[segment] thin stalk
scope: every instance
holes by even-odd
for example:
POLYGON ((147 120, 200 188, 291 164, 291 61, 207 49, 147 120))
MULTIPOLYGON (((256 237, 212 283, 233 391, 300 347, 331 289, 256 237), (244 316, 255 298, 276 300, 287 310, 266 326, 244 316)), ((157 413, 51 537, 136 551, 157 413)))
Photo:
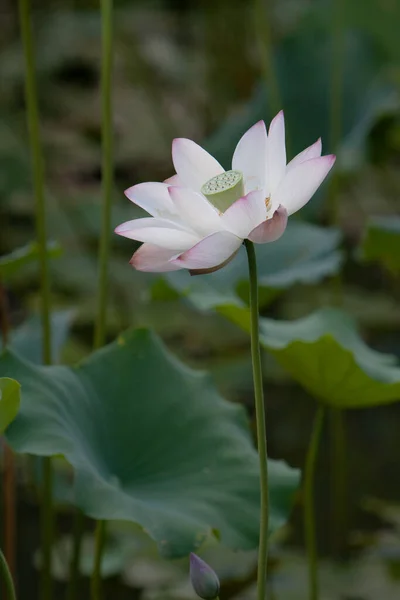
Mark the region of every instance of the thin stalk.
POLYGON ((43 558, 42 587, 41 591, 43 600, 50 600, 52 596, 52 551, 54 520, 52 491, 53 483, 53 471, 50 457, 46 457, 42 459, 42 475, 43 479, 42 500, 42 509, 41 522, 42 536, 43 558))
MULTIPOLYGON (((35 73, 34 47, 30 17, 30 0, 19 0, 19 16, 25 63, 25 88, 27 121, 29 133, 29 141, 33 174, 37 236, 39 247, 39 254, 41 293, 43 361, 46 365, 51 364, 51 331, 50 316, 51 312, 49 268, 46 247, 46 210, 44 188, 43 154, 40 139, 40 128, 35 73)), ((41 594, 42 600, 50 600, 52 593, 51 564, 51 554, 53 534, 53 521, 52 488, 51 484, 52 476, 51 458, 43 458, 43 495, 41 519, 43 566, 42 571, 41 594)))
MULTIPOLYGON (((4 507, 4 549, 5 557, 14 579, 16 575, 16 565, 15 565, 16 551, 16 470, 14 454, 3 437, 3 458, 4 462, 3 479, 4 507)), ((0 280, 0 329, 2 337, 2 346, 4 350, 9 344, 10 321, 8 300, 6 289, 0 280)))
POLYGON ((334 553, 339 556, 343 539, 345 535, 347 518, 346 511, 346 442, 344 418, 344 411, 338 408, 330 408, 329 416, 331 451, 331 483, 332 513, 332 549, 334 553))
POLYGON ((94 565, 92 577, 91 582, 91 600, 101 600, 102 596, 101 587, 101 568, 102 558, 104 547, 105 542, 106 522, 99 519, 96 524, 95 539, 95 544, 94 565))
POLYGON ((269 16, 267 13, 267 9, 263 0, 255 0, 254 9, 255 26, 256 34, 260 51, 261 66, 267 90, 269 91, 270 105, 270 109, 274 115, 283 108, 279 85, 274 64, 272 39, 271 32, 271 28, 269 24, 269 16))
MULTIPOLYGON (((102 213, 102 223, 99 256, 98 302, 95 326, 94 347, 99 348, 105 343, 107 307, 108 273, 108 266, 110 250, 110 245, 112 196, 114 172, 113 161, 112 95, 113 39, 113 0, 101 0, 102 44, 102 71, 101 76, 102 110, 102 184, 103 190, 102 213)), ((91 585, 92 600, 101 600, 101 565, 106 525, 104 521, 98 521, 96 527, 95 559, 91 585)))
POLYGON ((7 594, 6 600, 16 600, 16 594, 13 581, 12 576, 10 571, 6 560, 1 550, 0 551, 0 570, 1 576, 3 580, 7 594))
POLYGON ((309 591, 309 600, 318 600, 319 595, 318 584, 318 575, 316 539, 314 516, 314 501, 313 497, 315 472, 318 451, 322 430, 325 408, 321 405, 319 405, 315 416, 312 433, 307 454, 304 475, 304 517, 305 539, 307 551, 308 563, 309 591))
MULTIPOLYGON (((331 21, 332 25, 331 33, 332 49, 331 77, 330 92, 331 99, 330 108, 330 141, 332 152, 337 153, 342 135, 343 91, 343 85, 344 51, 345 47, 344 43, 343 16, 343 0, 331 0, 333 12, 331 21)), ((329 192, 330 224, 333 226, 339 226, 340 210, 338 195, 338 179, 334 170, 331 178, 329 192)))
POLYGON ((108 283, 108 270, 111 235, 111 216, 113 181, 114 174, 113 163, 113 138, 112 115, 112 77, 113 55, 113 0, 101 0, 102 36, 102 72, 101 76, 102 88, 102 187, 103 191, 102 210, 102 222, 99 255, 98 299, 94 343, 96 349, 104 344, 105 339, 108 283))
POLYGON ((73 542, 70 565, 69 579, 66 596, 66 600, 74 600, 78 595, 78 588, 80 577, 80 560, 82 543, 84 531, 84 514, 76 507, 74 514, 73 537, 73 542))
POLYGON ((265 416, 265 407, 264 403, 261 358, 259 338, 259 316, 257 271, 256 256, 253 243, 249 240, 245 240, 248 261, 250 288, 251 330, 251 345, 256 414, 257 440, 260 468, 260 481, 261 505, 259 550, 258 557, 257 596, 257 600, 265 600, 266 594, 266 585, 268 550, 269 512, 268 475, 267 444, 265 416))
MULTIPOLYGON (((339 553, 341 540, 345 532, 346 522, 345 498, 346 494, 345 455, 343 451, 344 445, 343 418, 340 409, 331 409, 329 421, 331 436, 331 456, 332 490, 331 497, 333 501, 332 522, 332 548, 334 553, 339 553)), ((342 135, 343 103, 343 77, 345 42, 344 38, 343 17, 344 0, 332 0, 331 34, 332 48, 330 122, 330 140, 332 151, 337 155, 342 135)), ((340 227, 339 181, 335 169, 330 180, 328 194, 329 216, 329 224, 333 227, 340 227)), ((332 279, 332 301, 340 307, 343 303, 343 285, 342 276, 339 271, 332 279)))
POLYGON ((34 48, 30 18, 30 0, 19 0, 20 24, 25 60, 25 85, 26 107, 33 178, 35 204, 37 237, 39 245, 39 256, 42 310, 43 346, 43 364, 51 364, 51 331, 50 312, 51 314, 49 268, 46 247, 47 238, 46 225, 46 210, 44 190, 44 180, 43 155, 40 138, 40 131, 38 105, 35 74, 34 48))

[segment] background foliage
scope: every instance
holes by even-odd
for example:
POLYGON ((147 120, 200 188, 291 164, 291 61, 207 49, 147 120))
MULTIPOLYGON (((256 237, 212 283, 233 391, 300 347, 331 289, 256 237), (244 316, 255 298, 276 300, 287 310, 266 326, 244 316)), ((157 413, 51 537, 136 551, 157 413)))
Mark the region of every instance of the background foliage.
MULTIPOLYGON (((285 108, 290 156, 322 136, 324 153, 338 152, 336 172, 275 246, 259 248, 264 347, 273 353, 264 356, 270 457, 302 467, 317 398, 354 409, 345 413, 347 474, 346 527, 338 533, 326 526, 327 516, 335 513, 331 478, 330 435, 326 428, 318 467, 316 503, 320 554, 326 558, 320 574, 327 597, 398 597, 400 550, 398 509, 394 508, 400 500, 399 393, 400 320, 399 301, 400 229, 398 225, 400 181, 400 43, 398 37, 400 6, 395 0, 280 0, 275 2, 154 0, 115 1, 114 121, 116 160, 113 225, 142 214, 125 199, 122 190, 140 181, 162 180, 172 174, 170 147, 173 137, 188 137, 203 143, 226 167, 239 136, 260 117, 269 120, 279 108, 285 108), (323 381, 308 370, 307 356, 324 352, 323 381), (336 303, 358 321, 356 327, 340 314, 314 311, 336 303), (336 376, 341 365, 349 377, 347 389, 336 376), (374 389, 367 383, 368 395, 360 392, 367 376, 376 381, 374 389), (284 327, 291 319, 298 319, 296 329, 284 327), (371 350, 356 337, 357 326, 371 350), (390 404, 376 407, 377 399, 390 399, 390 404), (340 269, 342 281, 339 292, 335 280, 340 269), (349 560, 340 570, 335 559, 349 560), (305 357, 299 368, 298 353, 305 357)), ((72 365, 90 352, 93 335, 97 248, 100 229, 100 23, 97 1, 44 0, 33 3, 39 95, 46 173, 49 232, 58 246, 50 245, 53 307, 53 348, 57 361, 72 365)), ((217 274, 191 280, 184 272, 162 277, 131 271, 128 262, 134 244, 115 236, 110 267, 108 342, 129 326, 151 327, 187 365, 209 369, 219 390, 227 399, 244 405, 251 419, 253 403, 247 324, 247 289, 244 256, 217 274)), ((23 62, 15 3, 8 1, 1 6, 0 77, 3 82, 0 109, 0 277, 6 288, 11 316, 13 349, 33 362, 40 363, 39 299, 30 168, 26 142, 23 62), (10 266, 9 254, 22 246, 17 270, 10 266)), ((112 527, 103 568, 112 598, 191 598, 185 561, 167 563, 156 557, 155 546, 140 531, 115 523, 112 527)), ((21 461, 19 497, 20 532, 19 551, 21 597, 35 591, 38 539, 36 482, 26 480, 25 460, 21 461)), ((296 503, 284 545, 275 548, 271 559, 277 598, 290 600, 304 588, 304 552, 300 505, 296 503)), ((254 582, 255 554, 230 552, 210 543, 206 556, 222 578, 224 598, 252 598, 254 582)), ((60 505, 58 527, 61 532, 70 530, 71 473, 60 458, 55 485, 60 505)), ((62 590, 70 540, 62 537, 55 548, 55 572, 62 590)), ((87 573, 93 557, 89 521, 82 570, 87 573)))

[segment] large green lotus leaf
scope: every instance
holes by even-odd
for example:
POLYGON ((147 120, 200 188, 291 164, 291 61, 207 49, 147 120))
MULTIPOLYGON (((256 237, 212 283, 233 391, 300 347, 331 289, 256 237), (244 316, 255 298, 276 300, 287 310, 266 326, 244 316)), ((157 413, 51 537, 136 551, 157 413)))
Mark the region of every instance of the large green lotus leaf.
MULTIPOLYGON (((290 222, 284 235, 274 244, 256 245, 256 249, 259 278, 260 304, 265 306, 281 292, 296 283, 311 284, 337 272, 340 267, 342 256, 337 248, 341 238, 340 233, 335 229, 327 229, 300 222, 290 222)), ((166 274, 166 279, 172 288, 185 296, 200 310, 206 310, 230 306, 243 307, 248 297, 248 270, 246 254, 243 247, 236 257, 223 269, 214 273, 192 278, 186 270, 166 274)))
MULTIPOLYGON (((76 368, 55 366, 47 367, 32 365, 8 351, 0 361, 0 372, 19 377, 23 388, 21 412, 8 431, 7 438, 14 450, 41 456, 63 454, 75 469, 75 502, 86 514, 94 518, 128 520, 140 524, 158 543, 161 552, 169 556, 181 556, 198 547, 206 536, 214 530, 225 544, 236 547, 251 548, 257 545, 259 505, 258 460, 248 429, 244 409, 221 399, 207 375, 193 371, 180 364, 147 329, 125 333, 116 342, 94 354, 76 368)), ((298 472, 283 467, 271 466, 272 529, 280 526, 287 516, 288 505, 298 481, 298 472)))
POLYGON ((0 433, 3 433, 16 416, 18 412, 20 404, 20 384, 16 381, 7 377, 0 377, 0 433))
MULTIPOLYGON (((39 246, 37 242, 32 242, 32 243, 23 247, 19 248, 8 254, 0 257, 0 278, 6 280, 13 276, 16 273, 23 267, 30 263, 39 261, 39 246)), ((47 254, 48 258, 58 258, 61 254, 61 246, 55 242, 50 242, 47 246, 47 254)))
POLYGON ((379 261, 388 269, 395 274, 400 271, 400 217, 394 215, 390 216, 371 218, 367 224, 365 235, 361 248, 361 256, 364 261, 369 262, 379 261))
MULTIPOLYGON (((378 352, 368 347, 359 335, 353 319, 341 311, 334 309, 323 309, 307 317, 294 321, 278 321, 264 318, 260 319, 260 339, 263 346, 274 355, 287 372, 316 398, 333 406, 344 408, 359 408, 394 402, 400 398, 400 369, 397 365, 395 356, 378 352)), ((232 310, 225 315, 244 329, 249 331, 248 316, 239 311, 232 310)))

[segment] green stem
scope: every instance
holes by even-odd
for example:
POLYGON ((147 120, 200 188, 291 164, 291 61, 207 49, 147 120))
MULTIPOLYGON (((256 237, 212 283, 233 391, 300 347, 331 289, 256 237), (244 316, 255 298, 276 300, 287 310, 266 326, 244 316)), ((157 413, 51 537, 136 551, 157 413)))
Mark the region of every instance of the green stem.
MULTIPOLYGON (((332 56, 331 69, 330 98, 330 143, 332 152, 337 154, 342 136, 343 92, 343 75, 345 42, 343 34, 343 4, 344 0, 331 0, 332 5, 331 30, 332 56)), ((328 191, 329 223, 332 227, 339 227, 340 221, 339 182, 337 171, 335 168, 330 178, 328 191)), ((333 276, 332 281, 333 302, 339 306, 343 303, 343 289, 341 272, 333 276)))
POLYGON ((25 86, 27 121, 28 125, 30 150, 33 172, 33 179, 35 202, 37 237, 39 245, 39 255, 41 286, 43 345, 43 364, 51 363, 50 284, 48 259, 46 245, 47 239, 46 226, 46 211, 44 187, 43 153, 40 140, 40 132, 38 106, 35 73, 34 48, 30 18, 30 0, 19 0, 20 24, 25 60, 25 86))
POLYGON ((80 576, 80 560, 83 536, 84 532, 84 514, 76 507, 74 514, 73 539, 72 555, 71 556, 69 580, 66 596, 67 600, 74 600, 78 595, 78 587, 80 576))
POLYGON ((0 571, 3 580, 5 584, 5 588, 7 593, 7 597, 6 600, 16 600, 16 594, 11 573, 8 566, 7 562, 1 550, 0 551, 0 571))
POLYGON ((266 584, 268 549, 269 513, 268 474, 267 445, 265 418, 265 411, 260 347, 259 338, 259 322, 258 289, 256 256, 253 243, 245 239, 245 244, 248 260, 250 287, 251 333, 251 345, 256 415, 257 439, 260 467, 260 480, 261 502, 259 552, 258 557, 257 600, 265 600, 266 594, 266 584))
POLYGON ((255 0, 254 12, 256 35, 260 50, 261 66, 270 100, 270 107, 273 114, 278 113, 282 108, 282 101, 276 71, 274 65, 271 29, 269 25, 269 15, 267 14, 265 5, 263 0, 255 0))
MULTIPOLYGON (((342 0, 332 0, 333 8, 333 12, 331 21, 332 25, 332 36, 331 34, 332 46, 331 83, 330 124, 330 141, 332 152, 336 153, 338 150, 342 133, 342 87, 344 59, 344 47, 342 15, 343 11, 342 0)), ((339 222, 338 180, 334 172, 330 182, 330 221, 332 226, 338 226, 339 222)))
POLYGON ((42 596, 43 600, 50 600, 52 596, 52 554, 53 532, 53 521, 54 517, 53 512, 52 486, 53 480, 51 457, 43 457, 42 462, 43 486, 42 495, 41 518, 43 566, 42 579, 42 596))
MULTIPOLYGON (((41 283, 43 363, 47 365, 51 364, 50 280, 48 260, 46 248, 46 212, 44 184, 43 154, 40 139, 40 130, 38 105, 35 74, 34 48, 30 16, 30 0, 19 0, 19 16, 25 63, 25 88, 27 121, 29 133, 29 141, 33 174, 37 236, 39 247, 40 279, 41 283)), ((43 600, 50 600, 52 593, 51 566, 51 551, 53 532, 53 522, 52 489, 51 485, 52 473, 50 458, 43 458, 43 498, 41 518, 43 562, 41 596, 43 600)))
POLYGON ((332 548, 335 555, 339 556, 346 528, 346 446, 344 420, 344 411, 338 408, 331 408, 329 412, 330 437, 331 447, 331 496, 333 504, 332 507, 332 548))
POLYGON ((102 595, 101 592, 101 567, 103 551, 105 542, 106 522, 101 520, 98 520, 96 525, 95 538, 95 544, 94 565, 92 577, 91 582, 91 600, 101 600, 102 595))
POLYGON ((318 600, 319 593, 318 588, 317 555, 314 515, 314 503, 313 499, 314 481, 316 462, 322 430, 325 408, 321 405, 319 405, 315 416, 312 433, 307 454, 304 475, 304 517, 305 537, 308 561, 309 587, 309 600, 318 600))
POLYGON ((101 347, 105 340, 108 283, 108 270, 111 236, 111 219, 113 178, 114 174, 113 163, 113 135, 112 112, 112 77, 113 55, 113 0, 101 0, 102 36, 102 72, 101 76, 102 86, 102 186, 103 190, 102 213, 102 222, 99 255, 98 301, 94 341, 95 348, 101 347))
MULTIPOLYGON (((103 188, 102 221, 99 257, 98 301, 97 314, 95 326, 94 347, 99 349, 105 342, 108 281, 108 267, 111 237, 110 238, 113 180, 114 175, 113 162, 113 135, 112 112, 112 78, 113 56, 113 0, 101 0, 102 42, 102 71, 101 75, 102 91, 102 184, 103 188)), ((105 532, 105 521, 98 521, 96 527, 96 535, 95 558, 91 591, 93 600, 99 600, 101 596, 101 564, 105 532)))

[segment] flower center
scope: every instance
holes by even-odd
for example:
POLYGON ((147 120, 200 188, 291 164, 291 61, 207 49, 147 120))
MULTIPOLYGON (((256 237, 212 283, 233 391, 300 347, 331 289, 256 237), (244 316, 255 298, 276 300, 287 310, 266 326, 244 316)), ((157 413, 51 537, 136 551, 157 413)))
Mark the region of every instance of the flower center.
POLYGON ((203 185, 201 189, 202 194, 220 211, 223 212, 237 200, 244 195, 244 189, 243 176, 241 172, 236 170, 231 170, 220 174, 212 178, 203 185))

